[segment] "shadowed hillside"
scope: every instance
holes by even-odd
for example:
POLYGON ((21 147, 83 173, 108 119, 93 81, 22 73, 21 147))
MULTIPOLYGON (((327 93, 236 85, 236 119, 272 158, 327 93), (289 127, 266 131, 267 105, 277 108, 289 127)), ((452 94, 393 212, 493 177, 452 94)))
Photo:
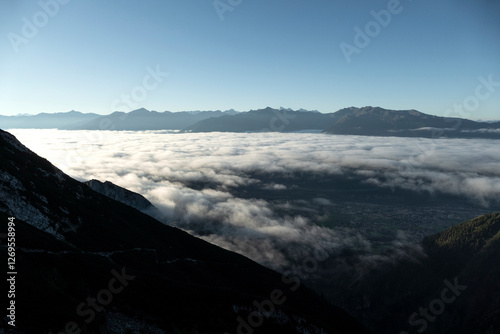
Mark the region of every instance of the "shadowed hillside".
POLYGON ((340 305, 348 309, 377 333, 423 333, 500 333, 500 261, 500 212, 481 216, 453 227, 443 232, 427 238, 422 242, 424 256, 379 267, 364 277, 348 292, 343 292, 344 296, 340 305))

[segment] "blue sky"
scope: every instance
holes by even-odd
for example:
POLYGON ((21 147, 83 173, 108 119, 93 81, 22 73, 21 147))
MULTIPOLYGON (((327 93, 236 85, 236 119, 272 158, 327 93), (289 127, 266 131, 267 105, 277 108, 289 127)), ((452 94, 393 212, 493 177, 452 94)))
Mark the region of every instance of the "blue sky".
POLYGON ((100 0, 64 0, 20 1, 7 0, 0 2, 0 114, 78 111, 108 114, 116 110, 129 111, 137 106, 159 111, 234 109, 241 111, 269 106, 314 109, 324 112, 332 112, 344 107, 373 105, 393 109, 415 109, 431 114, 460 116, 472 119, 500 119, 500 4, 493 0, 468 1, 464 0, 401 0, 375 1, 289 0, 219 0, 219 13, 211 0, 106 1, 100 0), (355 44, 356 26, 365 34, 368 23, 369 45, 355 44), (392 9, 390 20, 376 24, 372 13, 392 9), (348 44, 358 49, 347 58, 341 48, 348 44), (452 112, 454 105, 467 107, 458 114, 452 112))

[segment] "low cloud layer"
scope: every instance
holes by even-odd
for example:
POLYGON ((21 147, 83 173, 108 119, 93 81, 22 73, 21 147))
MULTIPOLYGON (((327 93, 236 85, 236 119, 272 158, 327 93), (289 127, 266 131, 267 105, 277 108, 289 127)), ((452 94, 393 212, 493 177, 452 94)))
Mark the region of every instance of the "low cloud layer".
MULTIPOLYGON (((402 189, 428 193, 440 193, 463 196, 484 206, 500 201, 500 145, 495 140, 397 138, 329 135, 305 133, 286 134, 274 133, 215 133, 185 134, 160 131, 132 132, 65 131, 45 130, 12 130, 13 134, 33 151, 46 158, 71 176, 81 180, 97 179, 106 180, 144 195, 164 213, 165 221, 221 246, 241 253, 261 263, 281 270, 320 247, 333 255, 347 248, 368 252, 372 246, 353 230, 331 229, 318 226, 304 216, 277 214, 275 206, 263 199, 235 197, 230 190, 237 187, 256 186, 266 191, 285 192, 289 186, 272 181, 264 181, 254 177, 256 173, 291 175, 302 172, 341 175, 345 174, 356 175, 364 182, 383 188, 402 189)), ((314 204, 328 206, 332 204, 329 199, 315 198, 314 204)), ((306 202, 301 210, 308 210, 306 202)), ((285 208, 294 204, 284 203, 285 208)))

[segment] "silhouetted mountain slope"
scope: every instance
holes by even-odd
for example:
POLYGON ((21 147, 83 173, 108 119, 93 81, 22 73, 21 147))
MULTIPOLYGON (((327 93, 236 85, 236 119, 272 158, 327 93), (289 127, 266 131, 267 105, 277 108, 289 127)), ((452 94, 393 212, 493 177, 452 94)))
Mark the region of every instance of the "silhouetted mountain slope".
POLYGON ((100 115, 91 113, 83 113, 75 111, 71 111, 66 113, 56 113, 52 114, 46 113, 41 113, 36 115, 4 116, 0 115, 0 129, 25 128, 64 128, 71 125, 89 121, 100 117, 100 115))
POLYGON ((192 125, 199 121, 212 117, 217 118, 224 115, 231 115, 237 113, 231 110, 226 112, 218 111, 180 112, 171 112, 167 111, 163 112, 150 111, 143 108, 128 113, 120 112, 115 112, 109 115, 99 117, 88 122, 69 126, 65 129, 76 130, 180 130, 192 125))
POLYGON ((500 138, 500 123, 482 123, 464 119, 447 117, 441 117, 429 115, 413 110, 389 110, 377 107, 368 107, 358 108, 352 107, 339 110, 332 115, 334 122, 324 131, 331 134, 354 135, 393 136, 410 137, 421 137, 438 138, 444 136, 448 137, 473 138, 500 138))
POLYGON ((397 333, 404 331, 411 333, 500 333, 500 212, 482 216, 455 226, 443 232, 425 239, 422 243, 424 256, 379 267, 363 278, 345 294, 345 298, 341 304, 379 333, 397 333))
POLYGON ((185 129, 185 131, 198 132, 210 132, 214 131, 223 132, 243 132, 266 131, 272 131, 289 132, 307 130, 324 130, 333 122, 329 114, 322 114, 317 112, 299 111, 295 111, 287 109, 278 110, 268 107, 264 109, 253 110, 235 115, 224 116, 217 118, 210 118, 199 122, 185 129))
MULTIPOLYGON (((8 217, 16 217, 16 319, 19 333, 42 333, 77 332, 73 326, 81 328, 83 333, 183 333, 236 333, 239 326, 255 325, 255 333, 288 333, 321 332, 320 328, 329 333, 362 333, 366 331, 344 312, 331 306, 302 286, 293 292, 296 281, 265 268, 240 255, 227 251, 196 238, 178 229, 166 226, 133 208, 93 191, 90 187, 69 177, 48 162, 27 149, 8 133, 0 130, 0 218, 4 234, 8 217), (273 304, 259 313, 258 308, 253 303, 277 298, 277 289, 287 298, 281 305, 273 304)), ((2 328, 7 328, 6 307, 2 307, 2 328)))

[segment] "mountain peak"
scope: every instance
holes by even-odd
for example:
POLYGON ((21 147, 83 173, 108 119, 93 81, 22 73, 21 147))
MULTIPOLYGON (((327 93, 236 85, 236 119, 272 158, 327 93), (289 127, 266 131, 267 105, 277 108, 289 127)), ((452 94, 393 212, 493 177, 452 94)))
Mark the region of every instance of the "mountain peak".
POLYGON ((147 115, 151 113, 152 112, 144 108, 139 108, 141 109, 137 109, 130 112, 129 114, 134 115, 147 115))
POLYGON ((268 106, 268 107, 262 109, 258 109, 254 110, 253 109, 247 112, 249 114, 271 114, 275 112, 279 111, 279 109, 275 109, 271 107, 268 106))
POLYGON ((332 114, 333 123, 325 132, 334 134, 351 135, 391 136, 408 137, 418 137, 437 138, 441 137, 470 138, 498 138, 497 131, 498 126, 494 124, 481 124, 470 120, 436 116, 423 113, 414 109, 406 110, 392 110, 379 107, 366 106, 361 108, 353 107, 342 109, 332 114))

